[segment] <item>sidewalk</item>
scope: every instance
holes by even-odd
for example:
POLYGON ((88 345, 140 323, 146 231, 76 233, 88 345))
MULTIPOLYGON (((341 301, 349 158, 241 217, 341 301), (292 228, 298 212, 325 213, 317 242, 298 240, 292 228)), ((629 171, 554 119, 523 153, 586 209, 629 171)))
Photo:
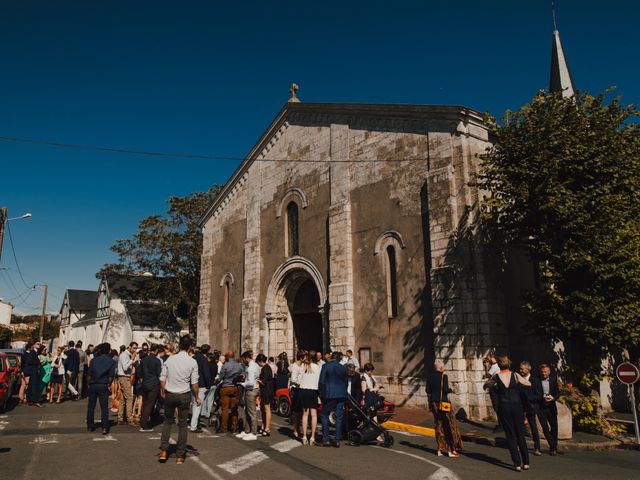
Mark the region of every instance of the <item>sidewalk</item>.
MULTIPOLYGON (((384 425, 391 430, 400 430, 428 436, 435 436, 433 415, 426 409, 404 408, 397 408, 393 419, 384 425)), ((493 432, 497 424, 493 423, 470 421, 462 422, 458 421, 458 425, 463 441, 507 448, 506 440, 503 432, 493 432)), ((572 440, 559 440, 559 450, 564 451, 577 449, 592 450, 615 448, 625 446, 627 442, 611 439, 603 436, 574 431, 572 440)), ((533 449, 533 442, 528 435, 527 440, 529 447, 533 449)), ((544 438, 542 438, 543 449, 546 444, 544 438)))

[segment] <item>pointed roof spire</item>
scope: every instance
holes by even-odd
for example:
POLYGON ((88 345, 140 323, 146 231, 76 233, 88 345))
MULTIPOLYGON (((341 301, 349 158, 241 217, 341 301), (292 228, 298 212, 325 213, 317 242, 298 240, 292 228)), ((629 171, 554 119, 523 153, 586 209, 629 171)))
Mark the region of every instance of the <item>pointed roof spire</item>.
POLYGON ((554 2, 552 2, 552 11, 554 28, 553 32, 552 49, 551 66, 549 92, 562 92, 562 97, 571 97, 575 95, 575 88, 572 76, 561 44, 559 32, 557 28, 554 2))

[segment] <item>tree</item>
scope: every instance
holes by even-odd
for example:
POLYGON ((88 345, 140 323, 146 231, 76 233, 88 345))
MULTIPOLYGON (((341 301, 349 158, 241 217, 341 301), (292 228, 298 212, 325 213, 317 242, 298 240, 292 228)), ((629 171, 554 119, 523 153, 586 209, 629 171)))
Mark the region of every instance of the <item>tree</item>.
MULTIPOLYGON (((170 197, 168 201, 169 207, 166 216, 152 215, 140 221, 137 232, 129 239, 117 240, 110 249, 119 255, 118 262, 104 265, 97 277, 108 273, 137 274, 150 271, 155 277, 163 277, 162 298, 168 310, 187 320, 190 332, 195 334, 199 297, 202 238, 199 222, 213 202, 221 190, 222 186, 216 186, 205 192, 192 193, 184 197, 170 197), (166 288, 165 282, 169 282, 170 287, 166 288)), ((149 291, 143 293, 150 299, 158 300, 158 286, 150 282, 149 291)))
POLYGON ((531 330, 543 338, 562 342, 573 350, 569 365, 580 374, 586 372, 599 375, 602 355, 618 353, 625 349, 637 358, 640 341, 640 132, 635 105, 623 106, 618 99, 605 103, 606 93, 596 97, 581 93, 577 98, 564 98, 559 94, 540 93, 517 112, 506 112, 501 123, 489 117, 494 137, 493 147, 482 157, 483 165, 477 184, 489 194, 482 206, 489 237, 505 251, 516 245, 525 246, 539 273, 540 287, 527 293, 525 307, 529 313, 531 330))
POLYGON ((12 330, 2 325, 0 325, 0 346, 4 345, 5 344, 10 344, 13 334, 12 330))

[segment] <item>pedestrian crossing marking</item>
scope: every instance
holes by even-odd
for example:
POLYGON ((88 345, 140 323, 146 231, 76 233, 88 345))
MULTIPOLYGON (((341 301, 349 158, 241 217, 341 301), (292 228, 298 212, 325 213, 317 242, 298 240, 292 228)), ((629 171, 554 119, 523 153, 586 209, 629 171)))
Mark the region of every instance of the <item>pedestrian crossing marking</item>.
POLYGON ((92 440, 94 441, 117 441, 117 439, 111 435, 105 435, 107 436, 97 437, 92 440))
POLYGON ((58 441, 56 437, 56 434, 51 434, 53 435, 38 436, 32 441, 28 443, 32 445, 35 444, 51 444, 58 443, 58 441))
POLYGON ((281 453, 285 453, 301 445, 299 441, 291 439, 284 441, 271 445, 271 448, 281 453))
POLYGON ((218 465, 218 467, 234 475, 242 471, 258 464, 263 461, 269 459, 267 455, 260 451, 255 451, 237 458, 234 460, 218 465))

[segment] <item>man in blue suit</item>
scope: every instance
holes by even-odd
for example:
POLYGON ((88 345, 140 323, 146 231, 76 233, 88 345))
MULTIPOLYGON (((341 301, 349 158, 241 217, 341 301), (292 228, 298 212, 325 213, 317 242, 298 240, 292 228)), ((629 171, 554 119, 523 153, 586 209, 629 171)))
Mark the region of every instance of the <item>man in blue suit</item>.
POLYGON ((319 384, 320 394, 323 402, 322 411, 320 415, 322 425, 323 435, 322 441, 317 445, 326 447, 333 446, 339 449, 343 428, 343 421, 344 405, 347 398, 347 391, 348 377, 346 367, 339 362, 341 354, 338 352, 333 352, 331 356, 331 361, 323 365, 320 375, 319 384), (335 439, 332 445, 329 441, 329 416, 331 412, 335 412, 336 416, 336 428, 335 439))

